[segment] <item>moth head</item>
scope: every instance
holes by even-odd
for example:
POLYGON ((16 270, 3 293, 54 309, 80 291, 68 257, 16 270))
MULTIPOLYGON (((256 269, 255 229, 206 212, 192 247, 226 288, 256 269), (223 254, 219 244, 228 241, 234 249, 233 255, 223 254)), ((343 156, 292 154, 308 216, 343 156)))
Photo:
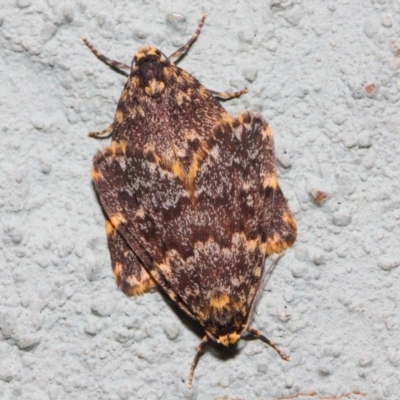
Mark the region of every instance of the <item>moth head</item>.
POLYGON ((165 60, 166 58, 162 53, 160 50, 151 46, 147 46, 140 48, 134 56, 132 64, 132 67, 137 66, 135 67, 139 67, 145 63, 151 61, 156 62, 160 62, 164 59, 165 60))
POLYGON ((169 63, 166 58, 161 52, 161 51, 149 45, 138 50, 133 59, 132 67, 132 74, 139 78, 139 85, 143 88, 145 93, 150 97, 158 97, 165 91, 165 82, 164 69, 165 65, 169 63))

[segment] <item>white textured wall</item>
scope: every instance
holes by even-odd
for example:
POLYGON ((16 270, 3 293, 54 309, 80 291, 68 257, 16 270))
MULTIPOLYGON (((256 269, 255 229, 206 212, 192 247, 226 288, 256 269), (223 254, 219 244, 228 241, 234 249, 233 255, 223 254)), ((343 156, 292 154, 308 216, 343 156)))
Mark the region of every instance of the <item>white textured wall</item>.
POLYGON ((200 399, 275 399, 303 392, 297 399, 400 399, 399 304, 400 172, 400 56, 400 6, 397 0, 345 1, 283 0, 219 2, 211 1, 110 1, 2 0, 0 10, 0 136, 0 399, 200 399), (90 180, 91 160, 96 151, 109 142, 87 138, 86 133, 110 125, 125 78, 98 61, 80 39, 84 34, 107 56, 129 64, 134 52, 144 44, 153 44, 169 55, 192 35, 203 12, 209 13, 202 35, 180 65, 212 90, 250 89, 247 95, 223 105, 233 114, 245 109, 262 113, 269 121, 275 134, 280 182, 299 224, 298 242, 279 263, 260 300, 252 323, 291 355, 291 362, 283 362, 274 351, 259 341, 241 341, 236 352, 218 352, 214 346, 200 359, 191 393, 186 386, 189 368, 202 331, 172 308, 158 291, 138 298, 125 298, 113 282, 101 211, 90 180), (308 194, 311 189, 326 191, 329 197, 323 205, 316 205, 308 194), (368 95, 366 86, 374 84, 377 89, 368 95))

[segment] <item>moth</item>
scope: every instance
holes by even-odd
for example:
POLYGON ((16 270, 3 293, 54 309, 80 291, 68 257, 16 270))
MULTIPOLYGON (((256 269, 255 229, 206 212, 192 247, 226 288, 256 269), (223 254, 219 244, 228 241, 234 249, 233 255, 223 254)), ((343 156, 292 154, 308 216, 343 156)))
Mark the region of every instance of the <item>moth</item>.
POLYGON ((84 38, 86 43, 99 59, 116 68, 129 70, 129 76, 121 96, 113 122, 105 131, 89 134, 94 137, 112 133, 112 143, 94 156, 92 175, 95 188, 106 216, 106 229, 114 276, 119 287, 128 295, 136 295, 158 286, 189 316, 200 323, 206 333, 197 348, 187 384, 191 387, 195 366, 209 339, 225 346, 233 345, 246 333, 252 334, 273 347, 283 359, 289 359, 274 343, 250 325, 256 298, 261 286, 265 260, 269 255, 282 252, 293 244, 296 238, 296 223, 277 181, 272 131, 262 116, 246 112, 231 118, 216 98, 234 98, 246 92, 224 93, 208 90, 192 76, 175 65, 171 60, 180 58, 197 39, 205 20, 203 15, 196 32, 186 44, 168 57, 156 48, 147 46, 138 50, 130 66, 109 59, 100 53, 84 38))

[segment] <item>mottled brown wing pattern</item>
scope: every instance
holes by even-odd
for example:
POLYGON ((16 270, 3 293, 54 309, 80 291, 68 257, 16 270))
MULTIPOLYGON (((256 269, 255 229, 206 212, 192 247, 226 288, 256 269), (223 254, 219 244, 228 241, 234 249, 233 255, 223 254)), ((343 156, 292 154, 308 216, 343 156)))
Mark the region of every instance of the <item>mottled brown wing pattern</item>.
MULTIPOLYGON (((194 77, 167 61, 158 58, 146 67, 139 65, 133 70, 120 99, 113 124, 112 139, 114 143, 127 142, 136 148, 149 149, 164 159, 178 159, 183 168, 187 168, 192 162, 192 158, 219 119, 226 115, 225 110, 206 88, 199 83, 194 77), (154 70, 158 71, 157 78, 159 82, 163 82, 163 90, 153 96, 147 95, 146 90, 149 86, 148 79, 143 79, 142 75, 154 70)), ((126 251, 126 266, 121 257, 121 280, 114 274, 119 287, 130 287, 136 280, 138 276, 145 277, 145 273, 139 264, 131 264, 136 256, 126 251)), ((124 293, 131 294, 140 293, 148 287, 146 282, 137 281, 137 288, 131 288, 124 293)), ((112 259, 119 257, 118 247, 114 247, 115 241, 109 241, 109 246, 112 259)))
MULTIPOLYGON (((95 156, 92 177, 102 205, 111 223, 137 257, 149 269, 154 264, 154 260, 161 260, 165 249, 160 240, 160 225, 164 214, 155 215, 157 222, 149 218, 149 209, 153 209, 156 204, 166 204, 174 198, 178 198, 182 202, 189 200, 187 195, 180 198, 183 189, 178 178, 171 172, 162 170, 156 162, 156 157, 150 151, 145 154, 139 150, 129 147, 124 143, 113 143, 95 156), (176 185, 172 184, 176 181, 176 185)), ((155 273, 153 277, 175 302, 175 295, 169 288, 168 282, 165 282, 162 276, 155 273)), ((140 271, 131 271, 134 276, 138 275, 140 271)), ((129 272, 125 272, 125 276, 130 276, 129 272)), ((112 254, 115 248, 110 248, 112 254)))
POLYGON ((282 249, 292 244, 295 237, 295 225, 291 214, 276 182, 272 135, 263 118, 247 113, 235 119, 226 118, 214 131, 214 135, 194 158, 187 175, 180 164, 157 158, 153 153, 130 148, 127 144, 113 144, 95 157, 93 177, 101 202, 112 224, 122 235, 127 243, 144 263, 154 278, 183 309, 198 320, 213 334, 222 334, 224 327, 238 328, 244 323, 255 296, 262 273, 264 258, 271 249, 282 249), (273 243, 282 243, 273 248, 267 231, 274 231, 273 243))
MULTIPOLYGON (((84 41, 99 59, 116 68, 130 70, 130 74, 120 98, 113 122, 109 127, 100 132, 89 134, 94 137, 112 133, 112 142, 117 143, 127 142, 131 147, 152 151, 163 159, 178 160, 184 170, 192 163, 193 154, 198 151, 206 137, 210 135, 213 127, 219 120, 227 115, 225 110, 215 98, 215 95, 230 98, 236 97, 246 92, 228 93, 219 93, 208 90, 192 76, 172 63, 171 59, 179 56, 189 49, 198 36, 205 19, 203 15, 196 32, 185 46, 176 51, 171 57, 165 58, 160 51, 150 46, 143 47, 135 54, 132 67, 112 60, 100 53, 85 38, 84 41)), ((120 250, 126 243, 115 226, 113 230, 109 227, 107 234, 114 275, 118 286, 128 295, 141 293, 152 287, 142 263, 136 262, 137 255, 130 253, 129 249, 120 250)))
POLYGON ((154 61, 149 62, 145 69, 140 64, 135 67, 121 95, 113 125, 113 140, 117 142, 124 141, 134 144, 136 148, 151 149, 158 155, 168 159, 179 159, 185 168, 190 164, 192 155, 210 134, 215 126, 227 113, 221 105, 205 87, 191 75, 168 61, 159 58, 154 61), (148 70, 156 70, 157 73, 152 72, 151 77, 155 74, 158 84, 162 85, 162 89, 152 95, 147 94, 148 88, 157 83, 149 84, 148 70))
POLYGON ((224 330, 240 330, 240 326, 245 322, 254 300, 262 273, 264 257, 275 252, 280 252, 294 243, 296 235, 296 226, 286 201, 277 183, 273 139, 267 123, 261 117, 246 113, 237 118, 227 119, 216 127, 213 137, 206 142, 207 153, 196 165, 193 182, 194 198, 178 215, 173 211, 175 218, 171 220, 164 220, 164 236, 178 231, 177 243, 172 243, 163 262, 157 266, 170 284, 173 290, 209 332, 220 335, 224 334, 224 330), (183 236, 185 241, 179 241, 183 236))
POLYGON ((190 388, 195 366, 208 338, 227 346, 236 343, 246 331, 274 348, 283 359, 289 359, 274 343, 257 330, 249 326, 256 296, 260 287, 265 258, 271 254, 281 252, 294 243, 296 236, 296 225, 277 181, 272 133, 262 117, 246 113, 232 119, 214 97, 233 98, 247 92, 221 93, 206 89, 195 78, 172 63, 171 59, 179 57, 191 46, 198 36, 205 19, 204 14, 195 33, 187 43, 167 58, 156 48, 148 46, 141 48, 135 55, 131 66, 110 59, 99 52, 84 38, 84 41, 99 59, 116 68, 129 70, 130 74, 121 96, 113 123, 102 131, 89 135, 96 137, 112 133, 112 144, 95 156, 92 174, 95 186, 106 215, 107 235, 115 279, 119 287, 128 295, 140 294, 158 284, 182 310, 202 324, 206 333, 197 349, 189 379, 190 388))
POLYGON ((108 245, 110 249, 111 261, 113 273, 117 285, 127 296, 139 295, 147 291, 156 286, 156 283, 147 270, 141 261, 131 249, 115 227, 112 224, 108 218, 106 220, 106 230, 108 245))

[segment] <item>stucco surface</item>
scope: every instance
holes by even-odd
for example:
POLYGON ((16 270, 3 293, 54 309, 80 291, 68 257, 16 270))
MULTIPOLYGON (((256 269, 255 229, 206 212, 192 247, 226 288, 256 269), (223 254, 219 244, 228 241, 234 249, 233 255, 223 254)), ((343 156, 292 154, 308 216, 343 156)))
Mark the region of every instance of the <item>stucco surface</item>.
POLYGON ((0 21, 0 399, 277 399, 297 395, 296 399, 400 399, 400 318, 399 314, 400 168, 400 3, 394 0, 358 1, 269 0, 265 1, 111 1, 1 0, 0 21), (291 356, 291 362, 283 362, 274 351, 258 340, 242 340, 235 351, 224 351, 212 345, 200 360, 191 392, 187 388, 188 371, 202 332, 157 291, 137 298, 127 298, 114 286, 101 211, 90 178, 92 156, 109 141, 88 138, 86 133, 103 129, 111 123, 126 78, 99 62, 80 39, 85 35, 108 57, 129 64, 136 49, 150 43, 169 55, 192 35, 203 12, 209 14, 201 36, 179 65, 211 89, 225 92, 249 88, 249 94, 223 104, 232 115, 246 109, 261 113, 270 123, 275 136, 279 179, 299 226, 298 241, 278 264, 259 300, 252 322, 291 356), (310 194, 325 191, 328 200, 317 205, 310 194))

